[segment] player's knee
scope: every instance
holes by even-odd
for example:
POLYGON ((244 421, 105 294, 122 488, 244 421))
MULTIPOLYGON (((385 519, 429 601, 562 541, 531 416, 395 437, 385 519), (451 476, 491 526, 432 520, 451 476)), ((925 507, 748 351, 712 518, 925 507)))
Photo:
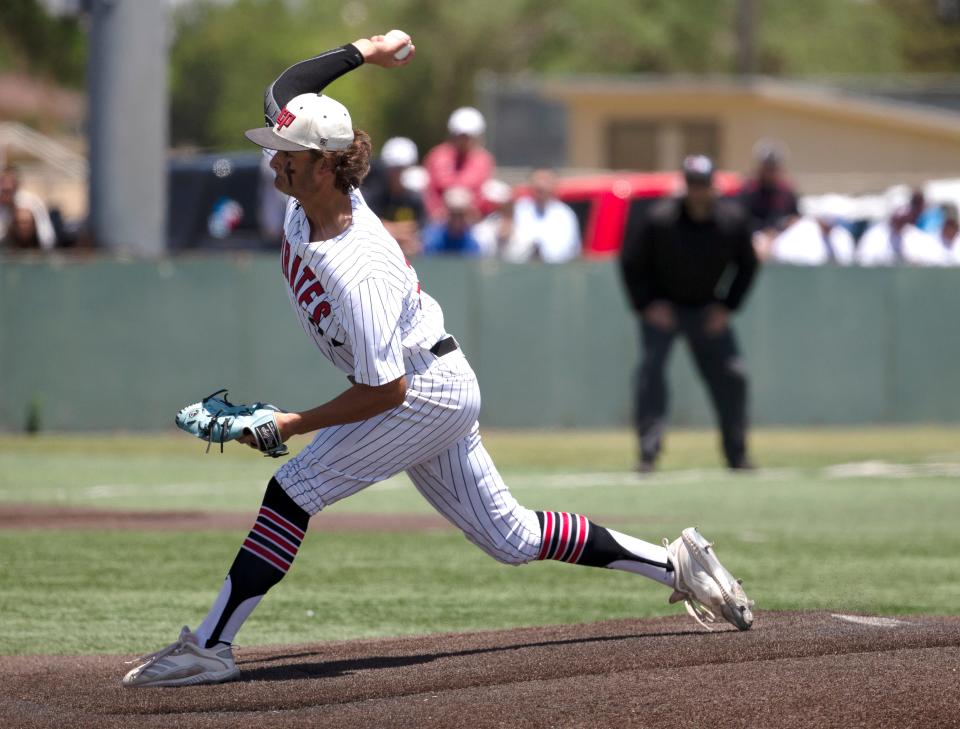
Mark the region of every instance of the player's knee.
POLYGON ((531 562, 534 558, 519 551, 505 552, 499 551, 495 553, 490 553, 497 561, 503 564, 511 566, 520 566, 531 562))
POLYGON ((514 566, 520 566, 534 560, 534 556, 504 541, 493 542, 474 538, 466 534, 468 540, 472 542, 491 557, 502 564, 514 566))

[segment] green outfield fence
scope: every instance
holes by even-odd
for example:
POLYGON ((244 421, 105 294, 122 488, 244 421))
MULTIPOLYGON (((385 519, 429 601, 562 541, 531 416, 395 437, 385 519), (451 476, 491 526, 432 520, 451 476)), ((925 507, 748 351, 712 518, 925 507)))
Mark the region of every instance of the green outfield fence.
MULTIPOLYGON (((159 262, 0 262, 0 430, 153 430, 171 428, 177 408, 223 386, 237 401, 263 399, 291 409, 318 404, 346 387, 347 381, 313 350, 290 310, 276 258, 248 255, 177 259, 159 262)), ((751 378, 751 412, 754 423, 791 425, 960 422, 960 270, 767 267, 736 322, 751 378)), ((483 424, 504 427, 610 427, 630 422, 630 385, 639 352, 635 321, 627 309, 614 262, 584 262, 555 267, 503 265, 495 262, 421 259, 415 263, 423 285, 444 306, 448 330, 457 336, 479 375, 483 391, 483 424)), ((684 346, 675 349, 670 378, 672 422, 681 426, 711 423, 709 404, 684 346)))

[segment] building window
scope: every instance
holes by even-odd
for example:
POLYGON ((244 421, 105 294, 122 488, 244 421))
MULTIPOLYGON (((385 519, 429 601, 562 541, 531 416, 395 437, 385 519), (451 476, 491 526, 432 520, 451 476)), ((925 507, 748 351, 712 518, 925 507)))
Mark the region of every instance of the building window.
POLYGON ((607 157, 606 166, 612 169, 654 170, 658 168, 658 150, 659 124, 652 122, 626 121, 614 121, 609 124, 607 135, 607 157))
POLYGON ((692 154, 705 154, 711 157, 718 166, 724 164, 720 157, 720 130, 718 122, 702 119, 664 119, 660 120, 615 120, 608 123, 606 143, 606 166, 613 169, 624 169, 644 171, 676 170, 685 156, 692 154))
POLYGON ((718 125, 714 122, 708 121, 684 121, 679 124, 684 156, 695 154, 702 154, 711 157, 718 167, 721 163, 719 159, 720 154, 719 135, 718 125))

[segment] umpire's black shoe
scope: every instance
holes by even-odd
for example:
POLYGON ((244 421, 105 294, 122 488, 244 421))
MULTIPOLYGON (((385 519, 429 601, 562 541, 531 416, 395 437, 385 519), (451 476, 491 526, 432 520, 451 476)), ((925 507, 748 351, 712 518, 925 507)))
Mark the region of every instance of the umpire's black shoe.
POLYGON ((656 469, 655 460, 642 457, 636 467, 636 472, 641 475, 648 475, 654 473, 656 469))

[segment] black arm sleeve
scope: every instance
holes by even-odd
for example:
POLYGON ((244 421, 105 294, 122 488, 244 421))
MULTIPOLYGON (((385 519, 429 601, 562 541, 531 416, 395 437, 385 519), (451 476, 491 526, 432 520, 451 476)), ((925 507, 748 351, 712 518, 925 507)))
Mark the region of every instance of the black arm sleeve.
POLYGON ((752 241, 752 236, 748 226, 744 223, 738 227, 737 234, 738 246, 737 244, 736 272, 724 302, 725 306, 732 311, 736 310, 740 306, 752 283, 758 267, 758 261, 752 241))
POLYGON ((267 126, 273 126, 279 113, 289 101, 300 94, 312 92, 319 93, 330 83, 341 76, 363 64, 364 60, 359 50, 351 44, 333 49, 313 58, 302 61, 286 69, 265 91, 264 106, 265 121, 267 126))
POLYGON ((655 297, 649 278, 649 256, 652 248, 653 224, 647 219, 633 238, 624 240, 619 261, 623 282, 633 309, 637 312, 641 312, 655 297))

